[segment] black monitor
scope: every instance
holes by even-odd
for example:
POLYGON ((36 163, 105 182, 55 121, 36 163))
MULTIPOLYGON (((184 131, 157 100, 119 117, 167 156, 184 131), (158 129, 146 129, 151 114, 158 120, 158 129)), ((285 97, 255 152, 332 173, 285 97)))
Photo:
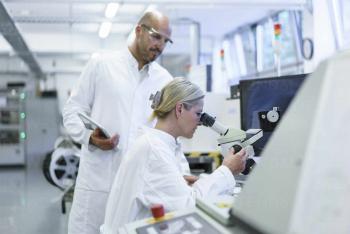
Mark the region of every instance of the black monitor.
POLYGON ((286 111, 288 106, 298 90, 307 75, 308 74, 302 74, 298 75, 293 75, 277 77, 245 80, 240 81, 239 87, 240 89, 240 99, 241 121, 241 128, 245 130, 253 128, 259 128, 263 129, 263 137, 254 144, 255 155, 259 156, 264 148, 265 145, 268 141, 275 127, 276 127, 286 111))

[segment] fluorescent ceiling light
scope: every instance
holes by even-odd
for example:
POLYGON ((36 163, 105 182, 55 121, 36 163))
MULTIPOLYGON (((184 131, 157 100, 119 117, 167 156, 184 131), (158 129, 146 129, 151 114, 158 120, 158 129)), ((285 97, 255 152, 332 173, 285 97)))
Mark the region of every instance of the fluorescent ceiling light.
POLYGON ((106 8, 105 13, 105 17, 109 19, 110 19, 114 18, 120 6, 120 4, 118 3, 109 3, 106 8))
POLYGON ((99 37, 102 38, 106 38, 109 34, 111 30, 112 24, 111 22, 107 21, 105 22, 103 22, 100 27, 99 33, 99 37))

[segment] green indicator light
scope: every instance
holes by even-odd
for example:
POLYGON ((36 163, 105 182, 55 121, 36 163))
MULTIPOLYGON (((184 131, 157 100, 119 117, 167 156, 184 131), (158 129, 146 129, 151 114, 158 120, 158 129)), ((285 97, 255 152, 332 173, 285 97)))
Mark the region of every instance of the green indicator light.
POLYGON ((22 112, 21 111, 20 117, 21 115, 21 119, 25 119, 26 117, 26 113, 22 112))
POLYGON ((20 96, 21 99, 25 99, 26 96, 25 93, 21 93, 20 96))
POLYGON ((26 139, 26 133, 25 132, 21 132, 20 135, 21 140, 22 139, 26 139))

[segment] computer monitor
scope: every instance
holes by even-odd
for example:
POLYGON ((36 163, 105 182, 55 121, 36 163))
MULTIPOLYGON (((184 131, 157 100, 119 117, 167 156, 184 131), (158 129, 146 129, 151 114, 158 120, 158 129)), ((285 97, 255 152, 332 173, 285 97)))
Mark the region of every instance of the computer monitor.
POLYGON ((263 137, 253 144, 255 155, 259 156, 264 148, 265 145, 268 141, 274 129, 283 116, 287 109, 289 104, 295 95, 307 75, 308 74, 302 74, 298 75, 291 75, 278 77, 244 80, 240 81, 239 87, 240 89, 240 99, 241 121, 241 129, 246 130, 252 128, 259 128, 263 129, 263 137))

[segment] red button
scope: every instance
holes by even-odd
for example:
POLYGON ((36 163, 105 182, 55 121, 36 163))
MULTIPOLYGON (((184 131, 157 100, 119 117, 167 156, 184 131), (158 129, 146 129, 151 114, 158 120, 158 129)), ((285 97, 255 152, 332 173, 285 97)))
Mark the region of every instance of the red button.
POLYGON ((151 205, 151 210, 152 214, 155 219, 163 217, 165 213, 164 210, 163 205, 161 204, 155 204, 151 205))

